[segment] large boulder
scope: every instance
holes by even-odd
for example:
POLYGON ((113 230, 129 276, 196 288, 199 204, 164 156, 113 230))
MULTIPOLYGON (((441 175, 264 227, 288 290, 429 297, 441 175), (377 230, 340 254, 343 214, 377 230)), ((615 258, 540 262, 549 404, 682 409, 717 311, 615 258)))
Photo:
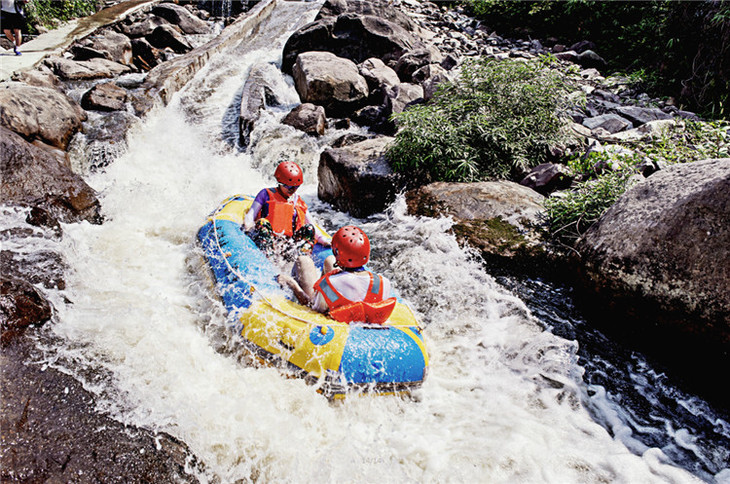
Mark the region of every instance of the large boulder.
POLYGON ((35 207, 41 207, 63 222, 69 223, 86 220, 92 223, 101 223, 100 204, 93 189, 65 165, 59 162, 56 156, 49 151, 29 143, 17 134, 4 127, 0 127, 0 170, 3 182, 0 186, 0 197, 5 204, 35 207))
POLYGON ((321 154, 318 171, 318 195, 320 199, 331 204, 340 211, 347 212, 356 217, 363 217, 381 212, 395 200, 399 177, 393 173, 384 156, 387 144, 392 142, 392 138, 382 137, 365 140, 339 148, 327 149, 321 154))
POLYGON ((85 93, 82 97, 81 104, 83 108, 88 110, 111 111, 116 111, 124 109, 127 98, 127 91, 117 85, 113 82, 105 82, 96 85, 85 93))
POLYGON ((87 37, 76 44, 72 48, 75 60, 87 60, 94 57, 101 57, 121 64, 132 65, 132 47, 130 39, 125 35, 114 31, 106 30, 87 37), (89 57, 83 59, 84 54, 89 57))
POLYGON ((335 17, 347 13, 373 16, 381 18, 398 25, 408 31, 417 31, 418 27, 409 16, 400 9, 393 7, 392 1, 388 0, 326 0, 315 19, 318 20, 329 17, 335 17))
POLYGON ((173 3, 166 2, 157 5, 152 9, 152 13, 179 27, 184 34, 204 34, 210 32, 210 28, 206 22, 195 16, 184 7, 173 3))
POLYGON ((177 31, 173 26, 168 24, 164 25, 161 25, 156 28, 149 34, 144 37, 153 47, 160 49, 164 49, 168 48, 179 54, 185 53, 189 51, 193 48, 184 35, 177 31))
POLYGON ((267 63, 253 65, 244 84, 241 97, 241 103, 239 115, 239 139, 241 146, 248 146, 250 139, 250 134, 259 118, 262 110, 267 106, 276 106, 281 103, 276 94, 280 87, 276 85, 276 80, 280 77, 278 70, 274 65, 267 63))
POLYGON ((87 115, 79 105, 64 94, 54 89, 27 85, 20 83, 11 82, 0 85, 0 124, 30 140, 39 139, 51 145, 65 149, 71 138, 81 127, 87 115))
POLYGON ((310 103, 323 106, 328 116, 336 116, 348 113, 365 102, 369 92, 366 80, 359 74, 357 66, 350 60, 338 57, 329 52, 305 52, 298 56, 293 72, 296 89, 303 103, 310 103))
POLYGON ((418 44, 416 38, 404 28, 381 17, 346 13, 335 18, 327 17, 304 26, 287 40, 283 51, 282 70, 287 73, 291 72, 298 55, 308 51, 327 51, 351 60, 358 64, 372 57, 379 58, 386 62, 395 61, 418 44))
POLYGON ((455 222, 453 230, 459 239, 480 250, 483 256, 488 262, 502 266, 509 265, 512 269, 525 268, 529 265, 535 265, 535 258, 546 255, 541 245, 537 227, 540 223, 544 197, 531 189, 509 181, 491 181, 477 183, 437 182, 407 191, 406 196, 409 213, 427 216, 451 216, 455 222))
MULTIPOLYGON (((682 366, 722 354, 727 364, 730 338, 730 158, 675 165, 659 171, 626 192, 581 239, 576 247, 582 258, 582 276, 588 302, 609 320, 614 329, 637 338, 646 337, 652 348, 663 348, 675 355, 679 352, 688 356, 682 359, 682 366), (690 357, 693 348, 697 351, 690 357)), ((708 367, 704 372, 711 375, 708 367)))
POLYGON ((126 65, 103 58, 93 58, 83 61, 77 61, 58 56, 50 56, 44 60, 45 65, 49 67, 60 79, 68 81, 77 81, 116 77, 131 71, 131 67, 126 65))

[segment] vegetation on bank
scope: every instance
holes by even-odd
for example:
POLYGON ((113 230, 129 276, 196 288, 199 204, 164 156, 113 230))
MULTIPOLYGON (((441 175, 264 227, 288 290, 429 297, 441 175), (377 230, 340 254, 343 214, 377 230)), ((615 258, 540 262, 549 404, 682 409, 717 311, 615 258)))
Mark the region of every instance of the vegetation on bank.
POLYGON ((409 173, 423 183, 439 180, 450 181, 467 181, 514 178, 547 159, 550 147, 565 139, 566 110, 571 104, 569 97, 573 89, 568 78, 560 74, 552 58, 544 57, 537 60, 523 62, 510 60, 502 61, 479 58, 466 62, 460 72, 458 80, 441 84, 430 102, 413 107, 393 117, 400 128, 395 141, 388 151, 387 156, 395 170, 409 173))
POLYGON ((687 121, 666 130, 656 138, 640 142, 624 143, 625 152, 610 154, 603 152, 593 152, 567 160, 567 164, 574 176, 585 181, 576 184, 573 189, 559 192, 545 200, 545 219, 550 237, 557 242, 570 246, 630 187, 632 179, 639 179, 638 166, 650 164, 656 167, 665 167, 672 164, 691 162, 706 159, 730 157, 730 124, 726 122, 714 122, 710 123, 687 121))
POLYGON ((605 2, 586 0, 543 0, 537 1, 479 0, 461 0, 466 7, 489 28, 505 36, 540 39, 544 42, 553 41, 569 46, 576 42, 587 40, 597 45, 597 51, 608 63, 609 70, 625 72, 642 72, 645 83, 644 89, 655 96, 670 96, 676 98, 681 105, 710 119, 727 119, 730 115, 730 65, 727 61, 730 56, 730 0, 671 1, 657 0, 638 2, 605 2))
POLYGON ((30 0, 24 7, 26 15, 27 23, 30 33, 37 33, 36 25, 48 29, 52 29, 56 27, 61 23, 75 18, 87 16, 93 14, 101 8, 102 4, 99 0, 30 0))
MULTIPOLYGON (((475 59, 467 63, 454 81, 443 83, 428 103, 415 106, 393 117, 400 128, 386 155, 396 171, 406 172, 420 183, 436 181, 471 181, 501 179, 521 180, 527 170, 543 162, 552 161, 565 164, 576 181, 571 189, 558 192, 545 200, 545 227, 550 239, 570 247, 629 187, 632 180, 638 179, 642 167, 663 168, 669 165, 711 158, 730 157, 730 124, 726 122, 681 121, 649 139, 638 141, 615 142, 619 150, 586 152, 580 149, 557 159, 550 155, 552 148, 579 143, 568 138, 566 127, 570 121, 566 113, 584 102, 585 98, 574 81, 575 69, 562 67, 549 56, 532 61, 475 59)), ((620 80, 609 78, 604 83, 636 84, 630 76, 620 80)))

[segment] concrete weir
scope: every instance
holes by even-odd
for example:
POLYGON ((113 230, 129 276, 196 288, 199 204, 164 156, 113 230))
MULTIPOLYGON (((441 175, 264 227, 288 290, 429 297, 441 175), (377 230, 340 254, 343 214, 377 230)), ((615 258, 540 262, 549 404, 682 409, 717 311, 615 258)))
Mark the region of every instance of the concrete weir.
POLYGON ((175 93, 184 87, 194 76, 198 71, 204 67, 211 56, 236 44, 254 33, 262 22, 267 19, 275 7, 278 0, 262 0, 253 9, 224 29, 222 33, 207 43, 187 53, 160 65, 151 70, 141 87, 143 92, 135 98, 134 107, 138 116, 142 116, 149 112, 158 102, 167 104, 175 93))

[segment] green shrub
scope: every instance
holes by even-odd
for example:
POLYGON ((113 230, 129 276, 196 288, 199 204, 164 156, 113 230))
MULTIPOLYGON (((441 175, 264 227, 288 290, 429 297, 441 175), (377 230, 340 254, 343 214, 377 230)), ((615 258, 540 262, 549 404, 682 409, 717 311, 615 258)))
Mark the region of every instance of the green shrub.
POLYGON ((600 217, 625 191, 629 180, 632 174, 632 170, 622 170, 611 172, 592 180, 582 183, 574 190, 562 192, 545 200, 545 215, 550 236, 555 241, 571 246, 592 225, 597 221, 600 217))
POLYGON ((25 7, 27 19, 29 25, 38 25, 48 28, 54 28, 58 26, 58 23, 67 21, 76 18, 90 15, 99 10, 99 0, 31 0, 25 7))
POLYGON ((386 155, 395 171, 412 173, 422 182, 439 180, 448 181, 470 181, 521 177, 525 170, 546 160, 550 147, 564 140, 565 113, 571 88, 565 76, 551 66, 551 57, 526 62, 509 60, 501 61, 478 59, 465 63, 456 81, 442 84, 429 103, 416 106, 393 117, 400 130, 386 155))
POLYGON ((605 152, 591 153, 585 156, 576 157, 568 161, 568 166, 575 174, 593 178, 588 181, 579 184, 576 189, 559 193, 546 199, 544 215, 551 238, 557 242, 570 246, 610 207, 627 188, 630 177, 636 173, 635 167, 640 163, 650 161, 659 166, 663 166, 715 158, 730 157, 730 124, 723 122, 713 122, 709 123, 688 121, 676 125, 659 137, 636 143, 627 143, 625 147, 632 149, 631 154, 616 156, 605 152), (605 162, 616 161, 624 168, 613 172, 600 172, 594 168, 600 162, 605 162))

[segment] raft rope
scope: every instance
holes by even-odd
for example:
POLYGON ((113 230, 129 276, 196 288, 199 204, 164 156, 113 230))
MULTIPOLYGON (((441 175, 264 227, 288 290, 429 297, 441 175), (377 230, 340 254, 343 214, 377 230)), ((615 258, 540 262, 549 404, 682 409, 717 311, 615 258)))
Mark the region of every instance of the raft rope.
MULTIPOLYGON (((241 273, 234 267, 230 263, 226 254, 223 250, 217 230, 216 217, 223 207, 232 200, 238 198, 246 199, 246 195, 234 195, 223 201, 210 217, 213 227, 216 244, 223 257, 224 261, 231 272, 240 280, 244 281, 245 279, 241 273)), ((276 305, 261 291, 253 284, 248 283, 251 289, 251 293, 258 296, 268 305, 273 309, 288 317, 307 324, 311 326, 324 326, 290 313, 276 305)), ((408 309, 416 322, 416 326, 422 331, 423 329, 422 325, 409 305, 405 303, 401 303, 408 309)), ((394 325, 392 324, 388 326, 398 327, 404 325, 394 325)), ((382 327, 380 324, 376 326, 382 327)))

